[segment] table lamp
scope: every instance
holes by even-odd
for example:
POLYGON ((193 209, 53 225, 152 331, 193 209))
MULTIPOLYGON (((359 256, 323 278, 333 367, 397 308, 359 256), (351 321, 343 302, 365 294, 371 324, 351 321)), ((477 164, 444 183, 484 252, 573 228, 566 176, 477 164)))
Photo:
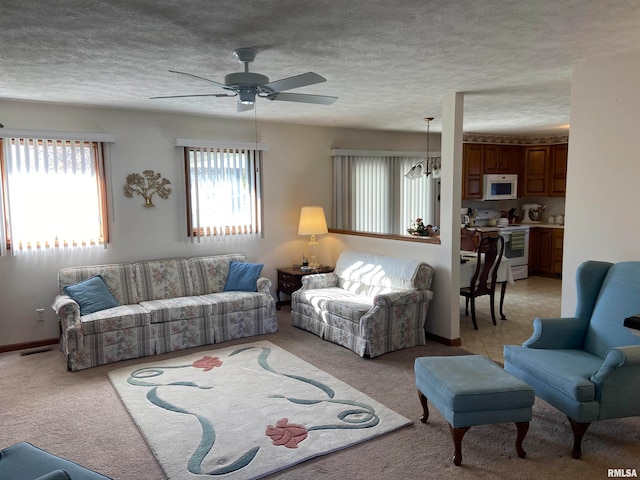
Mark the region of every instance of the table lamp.
POLYGON ((328 230, 324 213, 323 208, 318 206, 306 206, 301 209, 298 232, 299 235, 310 235, 309 250, 310 250, 309 259, 309 267, 314 268, 318 268, 320 266, 317 260, 317 251, 318 243, 316 239, 316 235, 328 233, 328 230))

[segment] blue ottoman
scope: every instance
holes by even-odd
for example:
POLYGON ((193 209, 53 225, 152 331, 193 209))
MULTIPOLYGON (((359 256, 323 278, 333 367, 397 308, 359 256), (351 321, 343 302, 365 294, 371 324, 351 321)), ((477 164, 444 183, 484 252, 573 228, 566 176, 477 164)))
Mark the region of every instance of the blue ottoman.
POLYGON ((479 355, 466 355, 447 357, 422 357, 415 360, 414 368, 419 396, 423 409, 422 422, 426 423, 429 415, 427 403, 427 398, 448 421, 455 448, 453 460, 455 465, 460 465, 462 460, 461 447, 462 437, 471 426, 485 424, 515 422, 517 429, 516 450, 519 457, 524 458, 526 453, 521 446, 529 427, 535 395, 534 390, 525 383, 514 377, 486 357, 479 355))

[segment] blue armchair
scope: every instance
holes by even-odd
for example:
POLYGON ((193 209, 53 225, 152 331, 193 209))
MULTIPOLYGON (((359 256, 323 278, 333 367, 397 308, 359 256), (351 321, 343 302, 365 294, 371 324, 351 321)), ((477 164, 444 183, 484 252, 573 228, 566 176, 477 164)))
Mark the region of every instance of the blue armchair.
POLYGON ((95 472, 64 458, 54 455, 26 442, 22 442, 0 450, 0 479, 7 480, 111 480, 110 478, 95 472))
POLYGON ((640 338, 623 326, 625 318, 640 313, 640 261, 616 263, 588 261, 580 265, 576 273, 577 289, 577 308, 574 318, 543 319, 537 318, 533 321, 534 334, 521 346, 504 346, 505 370, 532 386, 538 396, 567 415, 574 435, 573 458, 581 458, 581 439, 592 421, 640 415, 640 338))

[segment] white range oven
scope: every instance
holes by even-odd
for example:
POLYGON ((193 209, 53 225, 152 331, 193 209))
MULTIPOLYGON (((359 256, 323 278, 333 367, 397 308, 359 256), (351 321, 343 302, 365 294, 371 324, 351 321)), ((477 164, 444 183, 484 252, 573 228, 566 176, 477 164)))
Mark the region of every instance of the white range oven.
POLYGON ((528 277, 529 236, 531 227, 522 225, 511 225, 503 227, 498 227, 498 234, 503 237, 505 241, 505 245, 504 256, 509 259, 514 280, 523 279, 528 277))

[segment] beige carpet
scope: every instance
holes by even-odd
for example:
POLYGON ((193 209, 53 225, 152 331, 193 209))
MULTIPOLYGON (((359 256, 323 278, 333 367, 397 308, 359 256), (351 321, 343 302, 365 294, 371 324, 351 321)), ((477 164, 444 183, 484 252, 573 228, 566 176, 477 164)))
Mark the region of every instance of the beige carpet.
MULTIPOLYGON (((640 418, 597 422, 590 427, 583 442, 583 457, 580 461, 570 458, 571 434, 566 417, 542 401, 536 400, 530 429, 524 443, 527 459, 518 458, 514 449, 515 425, 507 424, 472 427, 463 440, 463 466, 455 467, 451 460, 453 449, 448 426, 440 414, 433 408, 428 425, 418 421, 421 410, 416 391, 413 370, 414 359, 418 356, 464 354, 465 350, 445 347, 436 343, 395 352, 370 360, 362 359, 347 349, 324 341, 309 333, 290 326, 289 310, 284 309, 278 312, 281 329, 279 333, 258 338, 268 340, 359 390, 386 406, 414 421, 413 425, 350 448, 305 462, 267 478, 288 480, 401 479, 505 479, 604 479, 609 468, 640 468, 640 418)), ((16 353, 0 354, 0 449, 23 440, 97 470, 118 480, 163 480, 165 476, 106 376, 109 370, 139 363, 140 359, 72 373, 66 371, 63 355, 56 350, 24 357, 16 353)), ((216 347, 206 346, 198 349, 153 357, 148 360, 179 357, 194 351, 209 350, 216 347)), ((256 337, 223 344, 219 347, 257 341, 256 337)))

